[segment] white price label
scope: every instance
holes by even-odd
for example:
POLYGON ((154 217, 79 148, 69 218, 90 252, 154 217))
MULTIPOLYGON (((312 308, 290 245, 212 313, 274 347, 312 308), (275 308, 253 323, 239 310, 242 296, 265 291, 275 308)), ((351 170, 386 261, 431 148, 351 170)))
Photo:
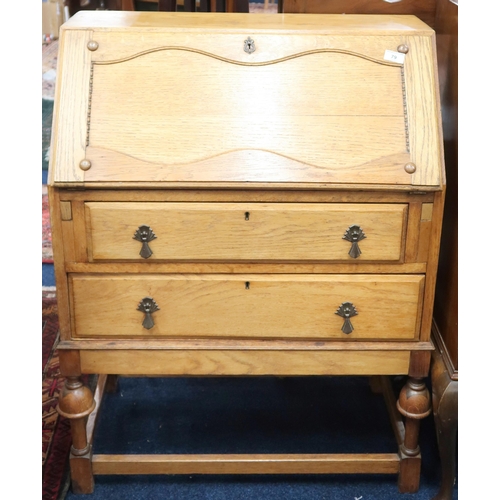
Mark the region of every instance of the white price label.
POLYGON ((398 52, 389 50, 386 50, 384 55, 384 59, 393 62, 401 64, 403 64, 405 59, 405 54, 403 53, 398 52))

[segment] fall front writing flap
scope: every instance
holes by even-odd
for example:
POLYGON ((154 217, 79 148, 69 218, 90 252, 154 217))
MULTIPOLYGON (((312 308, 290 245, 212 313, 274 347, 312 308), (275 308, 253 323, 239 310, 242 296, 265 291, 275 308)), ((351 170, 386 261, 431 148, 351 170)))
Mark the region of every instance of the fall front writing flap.
MULTIPOLYGON (((166 28, 156 32, 96 30, 78 42, 85 55, 80 58, 80 80, 88 94, 87 108, 76 117, 86 122, 80 128, 83 144, 79 144, 80 160, 73 158, 83 175, 77 175, 84 182, 101 182, 232 183, 263 183, 373 185, 440 186, 439 143, 434 83, 431 38, 390 33, 383 36, 362 33, 316 34, 310 30, 270 33, 257 28, 255 34, 215 33, 208 21, 205 32, 172 33, 166 28)), ((74 77, 68 73, 62 85, 72 85, 74 77)))

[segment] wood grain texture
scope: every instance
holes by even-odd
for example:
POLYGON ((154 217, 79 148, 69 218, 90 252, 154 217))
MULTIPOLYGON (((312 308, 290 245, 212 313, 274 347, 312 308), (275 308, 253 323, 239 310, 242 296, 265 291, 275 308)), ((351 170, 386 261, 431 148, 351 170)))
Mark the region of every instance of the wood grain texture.
POLYGON ((399 459, 398 454, 248 454, 201 455, 197 454, 185 455, 110 455, 99 454, 93 456, 92 463, 94 474, 101 474, 280 474, 287 473, 292 474, 373 473, 397 473, 399 469, 399 459))
MULTIPOLYGON (((151 183, 222 185, 255 183, 328 185, 403 186, 441 187, 442 166, 439 145, 434 136, 439 135, 439 113, 433 70, 433 32, 413 17, 357 16, 286 15, 280 16, 251 16, 228 14, 223 18, 207 13, 199 25, 197 14, 151 13, 138 19, 135 13, 110 13, 84 14, 66 24, 63 32, 78 33, 87 25, 98 48, 78 56, 79 72, 92 79, 84 85, 78 77, 73 78, 76 93, 90 89, 88 124, 83 114, 74 116, 86 130, 85 158, 92 164, 85 174, 75 169, 75 157, 68 177, 63 170, 55 176, 58 184, 81 182, 91 183, 151 183), (413 44, 404 64, 384 60, 385 50, 395 51, 403 42, 413 44), (253 35, 257 49, 248 55, 243 49, 244 34, 253 35), (407 174, 403 166, 411 160, 418 165, 414 175, 407 174)), ((63 150, 75 139, 62 129, 54 138, 63 150)))
POLYGON ((209 375, 243 375, 247 376, 270 375, 398 375, 407 374, 409 363, 409 352, 403 351, 328 352, 318 352, 220 351, 140 351, 82 350, 80 354, 83 373, 117 373, 125 375, 209 375))
POLYGON ((397 261, 401 259, 404 225, 406 218, 406 205, 384 204, 327 204, 187 203, 86 203, 88 240, 93 260, 126 260, 145 261, 140 254, 142 243, 132 238, 138 228, 145 223, 153 230, 156 238, 148 244, 153 253, 147 261, 176 260, 188 261, 205 260, 236 261, 240 260, 261 261, 347 261, 351 262, 368 261, 397 261), (349 255, 351 243, 343 238, 350 225, 359 225, 367 237, 358 243, 362 254, 355 259, 349 255))
POLYGON ((409 48, 405 61, 405 72, 406 104, 408 116, 409 141, 411 154, 411 160, 416 166, 416 170, 412 177, 412 185, 435 185, 444 184, 444 163, 442 137, 441 114, 439 103, 438 84, 436 76, 435 47, 435 36, 422 38, 407 37, 405 43, 409 48), (425 99, 416 96, 426 93, 425 99))
POLYGON ((426 270, 426 263, 394 264, 372 264, 363 262, 355 263, 351 262, 342 264, 302 263, 245 263, 198 263, 194 262, 184 263, 138 262, 120 263, 116 262, 82 263, 66 262, 66 273, 91 273, 106 274, 111 273, 148 274, 171 273, 246 274, 260 273, 267 274, 343 274, 347 273, 358 274, 424 274, 426 270))
POLYGON ((58 318, 59 322, 59 328, 61 339, 66 339, 70 338, 71 333, 71 321, 69 307, 69 301, 67 277, 65 269, 65 252, 71 253, 71 240, 67 248, 64 234, 67 228, 61 219, 61 207, 58 191, 51 186, 48 186, 48 198, 50 213, 50 222, 52 238, 52 245, 54 260, 54 276, 57 289, 58 318))
POLYGON ((411 15, 398 16, 346 15, 282 15, 254 14, 250 16, 228 13, 223 15, 210 13, 125 12, 99 11, 90 13, 82 11, 74 15, 63 26, 62 30, 118 30, 132 33, 137 32, 162 33, 166 31, 180 34, 184 32, 204 32, 208 29, 220 33, 273 33, 277 34, 290 33, 300 33, 306 30, 314 30, 321 34, 335 34, 339 35, 348 33, 361 34, 389 35, 410 32, 417 34, 429 34, 431 30, 425 23, 411 15))
POLYGON ((419 316, 423 290, 424 276, 386 275, 367 276, 363 275, 279 275, 231 275, 137 276, 121 275, 85 276, 73 275, 70 279, 74 307, 75 337, 136 337, 140 338, 171 337, 323 338, 330 339, 414 339, 418 337, 419 316), (155 326, 148 330, 141 326, 145 315, 137 309, 139 302, 146 296, 153 297, 160 309, 153 314, 155 326), (335 314, 342 302, 352 302, 359 313, 352 320, 354 331, 348 335, 342 332, 343 318, 335 314))
MULTIPOLYGON (((182 57, 181 52, 190 52, 196 60, 211 58, 221 62, 243 67, 261 67, 270 66, 296 59, 305 59, 296 63, 305 64, 308 56, 323 57, 330 52, 334 58, 344 59, 342 54, 364 59, 395 68, 400 67, 398 63, 390 62, 384 59, 385 49, 396 49, 401 40, 402 32, 394 33, 356 32, 356 38, 347 38, 341 34, 331 33, 327 36, 315 29, 309 30, 307 37, 303 37, 305 26, 298 31, 291 29, 285 39, 281 33, 274 33, 271 29, 263 30, 256 23, 248 32, 255 44, 256 50, 251 53, 243 51, 243 43, 247 36, 245 32, 233 34, 212 28, 205 20, 206 32, 202 33, 192 26, 182 33, 171 30, 167 27, 160 33, 156 33, 152 36, 140 37, 132 36, 124 39, 121 30, 103 31, 95 31, 95 37, 99 44, 99 49, 92 54, 92 61, 96 66, 113 65, 150 55, 156 52, 172 52, 171 56, 177 52, 177 57, 182 57)), ((387 96, 381 100, 387 106, 387 96)), ((326 74, 332 74, 331 68, 326 74)), ((392 106, 397 106, 397 101, 392 106)), ((226 65, 220 65, 225 69, 226 65)), ((304 96, 300 99, 308 99, 304 96)))
POLYGON ((83 171, 79 168, 79 164, 85 157, 87 134, 87 121, 89 105, 91 73, 90 52, 86 47, 91 38, 91 31, 62 31, 61 34, 56 91, 54 107, 48 179, 48 184, 52 185, 61 181, 80 183, 84 180, 83 171))
POLYGON ((408 208, 408 217, 407 238, 405 250, 405 262, 411 263, 416 261, 417 263, 421 221, 421 209, 422 205, 419 200, 410 201, 408 208))
POLYGON ((129 189, 127 185, 112 190, 106 189, 60 190, 60 199, 85 202, 95 201, 118 202, 225 202, 320 203, 408 203, 417 201, 422 202, 433 202, 434 196, 432 192, 422 193, 416 195, 403 191, 401 186, 397 186, 397 190, 367 191, 360 188, 339 191, 335 189, 324 190, 307 188, 283 190, 272 185, 272 189, 250 189, 250 185, 245 190, 217 189, 159 189, 151 187, 149 183, 142 189, 129 189))
MULTIPOLYGON (((386 62, 375 62, 347 52, 316 52, 296 55, 281 62, 252 66, 243 65, 220 59, 207 52, 179 49, 175 47, 143 53, 137 46, 139 56, 111 64, 94 65, 88 155, 93 167, 85 175, 85 181, 129 181, 266 182, 331 182, 384 184, 395 182, 409 185, 411 178, 402 168, 411 159, 406 147, 401 69, 386 62), (122 104, 118 107, 112 104, 118 100, 122 104), (223 83, 227 91, 220 92, 223 83), (199 99, 200 87, 204 97, 199 99)), ((210 46, 210 38, 205 36, 205 45, 210 46)), ((243 54, 241 39, 237 48, 243 54)))
POLYGON ((390 351, 406 351, 417 352, 434 350, 434 344, 430 342, 400 341, 384 341, 383 345, 378 341, 329 341, 266 339, 191 339, 184 339, 122 339, 116 339, 104 340, 100 339, 63 341, 59 343, 58 349, 65 350, 174 350, 184 350, 188 351, 199 350, 213 350, 236 351, 240 350, 261 351, 369 351, 385 350, 390 351))
POLYGON ((427 258, 427 270, 423 306, 421 333, 421 340, 426 341, 430 340, 433 317, 432 311, 433 311, 436 286, 437 271, 440 248, 440 243, 445 195, 445 188, 443 191, 436 193, 433 211, 432 225, 429 234, 429 242, 427 258))

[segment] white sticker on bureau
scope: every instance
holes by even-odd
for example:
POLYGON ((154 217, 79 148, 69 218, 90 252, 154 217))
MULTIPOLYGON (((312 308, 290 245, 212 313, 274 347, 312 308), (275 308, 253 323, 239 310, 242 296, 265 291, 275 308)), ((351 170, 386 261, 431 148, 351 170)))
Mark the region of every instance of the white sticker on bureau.
POLYGON ((386 50, 384 55, 384 59, 393 62, 401 64, 403 64, 405 59, 405 54, 403 53, 398 52, 389 50, 386 50))

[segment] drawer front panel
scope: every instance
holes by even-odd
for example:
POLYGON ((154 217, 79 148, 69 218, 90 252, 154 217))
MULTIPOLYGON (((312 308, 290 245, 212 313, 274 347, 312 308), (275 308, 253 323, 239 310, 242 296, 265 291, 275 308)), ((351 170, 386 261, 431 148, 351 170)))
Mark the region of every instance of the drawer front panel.
POLYGON ((87 232, 90 261, 109 260, 148 261, 163 260, 186 261, 353 261, 400 261, 407 214, 407 204, 286 204, 236 203, 102 203, 86 203, 87 232), (149 227, 155 236, 145 237, 146 242, 133 238, 141 226, 149 227), (364 234, 354 234, 350 226, 358 226, 364 234))
POLYGON ((219 337, 224 338, 270 338, 372 340, 405 340, 417 338, 419 329, 424 277, 419 275, 229 275, 150 275, 146 276, 126 275, 72 275, 69 279, 74 321, 73 328, 75 338, 156 338, 160 337, 183 338, 219 337), (148 313, 140 303, 147 298, 152 298, 158 309, 148 313), (351 303, 351 316, 347 318, 340 314, 340 305, 351 303))

